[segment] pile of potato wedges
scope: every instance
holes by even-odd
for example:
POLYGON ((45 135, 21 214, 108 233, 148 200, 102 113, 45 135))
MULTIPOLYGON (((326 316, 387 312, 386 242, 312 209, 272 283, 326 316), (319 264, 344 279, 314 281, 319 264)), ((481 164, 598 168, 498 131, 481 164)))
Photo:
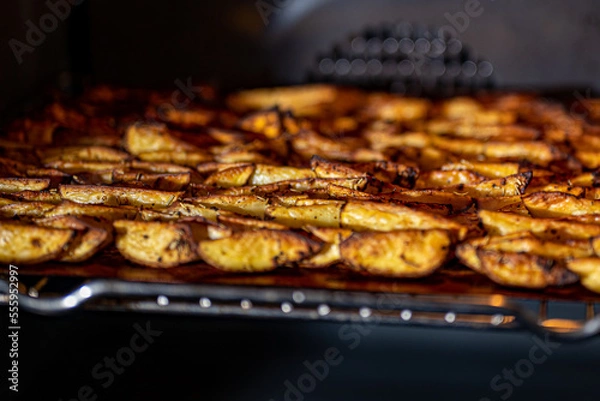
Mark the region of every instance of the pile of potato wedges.
MULTIPOLYGON (((247 90, 219 97, 211 87, 198 88, 199 95, 184 106, 170 103, 168 92, 96 86, 76 99, 57 99, 38 112, 15 119, 5 126, 0 137, 0 262, 21 265, 47 262, 84 263, 107 249, 114 249, 131 262, 151 268, 168 268, 189 264, 191 269, 205 264, 229 272, 263 272, 285 267, 347 269, 369 275, 403 278, 425 277, 444 266, 458 263, 502 285, 535 289, 580 283, 591 291, 600 292, 600 113, 574 113, 574 109, 528 93, 492 93, 434 101, 318 84, 312 85, 247 90)), ((598 100, 576 106, 597 108, 598 100)))

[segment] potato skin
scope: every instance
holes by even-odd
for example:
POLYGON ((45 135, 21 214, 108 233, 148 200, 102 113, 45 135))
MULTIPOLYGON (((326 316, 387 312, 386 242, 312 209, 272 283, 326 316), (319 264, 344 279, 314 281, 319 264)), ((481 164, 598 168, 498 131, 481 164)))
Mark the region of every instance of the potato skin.
POLYGON ((356 233, 340 244, 341 259, 352 268, 365 271, 371 274, 394 277, 420 277, 428 275, 441 266, 447 258, 451 243, 450 234, 445 230, 402 230, 383 233, 356 233))
POLYGON ((70 243, 76 236, 76 231, 71 229, 44 227, 31 224, 25 224, 2 221, 0 223, 0 262, 4 263, 27 264, 39 263, 58 258, 66 251, 70 243))
POLYGON ((122 220, 114 221, 114 227, 117 233, 116 246, 119 251, 124 257, 132 262, 155 268, 169 268, 193 261, 197 259, 196 247, 190 227, 186 224, 166 222, 149 222, 122 220))
POLYGON ((219 269, 234 272, 259 272, 273 270, 279 266, 297 262, 317 251, 318 246, 304 237, 289 231, 268 230, 263 229, 259 230, 245 231, 234 233, 229 237, 211 241, 204 241, 199 244, 198 252, 204 261, 219 269))

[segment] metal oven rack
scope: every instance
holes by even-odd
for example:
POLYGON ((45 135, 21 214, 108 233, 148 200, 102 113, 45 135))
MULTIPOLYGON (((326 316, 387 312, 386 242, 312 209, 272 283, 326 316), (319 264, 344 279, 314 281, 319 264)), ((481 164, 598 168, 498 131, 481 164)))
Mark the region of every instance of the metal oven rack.
MULTIPOLYGON (((19 306, 29 312, 48 315, 64 313, 75 309, 196 315, 273 319, 299 319, 317 321, 353 322, 406 326, 453 327, 457 328, 495 330, 528 330, 538 335, 551 337, 560 341, 579 341, 597 336, 600 332, 600 304, 592 302, 567 302, 569 311, 566 317, 555 317, 552 313, 560 302, 545 299, 534 301, 500 295, 480 296, 460 296, 396 294, 274 287, 257 287, 249 286, 131 282, 113 279, 76 280, 67 291, 50 290, 53 280, 62 281, 55 278, 37 278, 29 286, 20 282, 18 298, 19 306)), ((9 303, 9 287, 6 278, 0 278, 0 305, 9 303)))

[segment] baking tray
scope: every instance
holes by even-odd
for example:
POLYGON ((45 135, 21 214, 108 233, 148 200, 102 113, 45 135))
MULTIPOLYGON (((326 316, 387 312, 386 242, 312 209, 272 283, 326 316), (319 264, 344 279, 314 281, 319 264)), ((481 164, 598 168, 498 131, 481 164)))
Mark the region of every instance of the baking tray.
MULTIPOLYGON (((600 333, 600 297, 577 284, 538 291, 513 289, 496 285, 486 277, 455 264, 448 265, 429 277, 418 279, 391 279, 369 276, 337 268, 317 269, 280 268, 268 273, 236 274, 220 271, 200 262, 167 269, 155 269, 137 266, 125 260, 114 250, 107 250, 83 264, 69 264, 53 262, 30 266, 19 266, 19 306, 30 312, 49 315, 80 309, 202 315, 217 315, 255 318, 296 319, 482 329, 507 330, 529 330, 539 335, 547 335, 563 341, 573 341, 594 337, 600 333)), ((8 303, 8 284, 6 277, 0 278, 0 303, 8 303)))

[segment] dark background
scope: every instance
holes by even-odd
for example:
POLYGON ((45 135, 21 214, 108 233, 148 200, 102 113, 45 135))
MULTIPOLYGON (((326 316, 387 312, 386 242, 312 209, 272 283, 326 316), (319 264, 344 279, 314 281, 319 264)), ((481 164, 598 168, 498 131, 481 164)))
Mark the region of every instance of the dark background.
MULTIPOLYGON (((27 315, 21 316, 20 359, 20 399, 71 400, 82 386, 90 385, 100 400, 284 400, 286 379, 294 383, 307 371, 303 363, 322 359, 327 348, 336 347, 343 359, 311 393, 303 395, 305 400, 479 400, 484 397, 499 401, 504 393, 490 389, 490 380, 505 369, 513 369, 521 358, 527 359, 534 337, 528 333, 427 329, 378 326, 360 326, 365 332, 353 350, 349 347, 354 340, 339 335, 341 324, 236 319, 232 320, 188 316, 170 317, 153 315, 89 312, 78 312, 62 317, 42 317, 27 315), (129 345, 136 322, 143 326, 149 321, 151 329, 163 332, 144 352, 137 354, 134 362, 106 390, 91 374, 93 367, 107 357, 114 357, 120 348, 129 345)), ((589 342, 562 345, 519 386, 515 388, 509 400, 597 400, 600 370, 600 338, 589 342)))
MULTIPOLYGON (((328 347, 339 347, 344 359, 305 400, 408 400, 427 399, 478 400, 485 395, 496 401, 502 393, 491 391, 489 380, 527 355, 533 343, 531 334, 383 327, 375 327, 353 351, 338 336, 339 324, 155 316, 86 312, 57 317, 21 316, 20 363, 22 399, 71 400, 82 385, 92 384, 100 400, 140 399, 221 400, 283 400, 285 379, 294 382, 306 371, 302 362, 320 359, 328 347), (126 346, 134 332, 133 324, 147 322, 164 333, 106 390, 91 377, 92 366, 126 346)), ((370 25, 404 20, 439 26, 449 24, 443 14, 464 11, 463 1, 419 0, 279 0, 283 7, 263 20, 254 1, 145 1, 87 0, 72 9, 72 15, 18 65, 7 42, 13 37, 24 42, 28 18, 36 22, 49 11, 44 1, 4 1, 0 21, 0 109, 17 104, 48 87, 71 87, 78 82, 109 82, 135 86, 173 87, 174 80, 191 77, 193 83, 212 82, 226 89, 264 85, 304 82, 318 55, 331 49, 333 44, 370 25)), ((597 1, 523 0, 480 0, 484 11, 458 37, 494 64, 497 84, 502 87, 575 87, 600 90, 600 8, 597 1)), ((511 395, 510 400, 598 400, 600 369, 600 339, 581 344, 564 345, 511 395)))

